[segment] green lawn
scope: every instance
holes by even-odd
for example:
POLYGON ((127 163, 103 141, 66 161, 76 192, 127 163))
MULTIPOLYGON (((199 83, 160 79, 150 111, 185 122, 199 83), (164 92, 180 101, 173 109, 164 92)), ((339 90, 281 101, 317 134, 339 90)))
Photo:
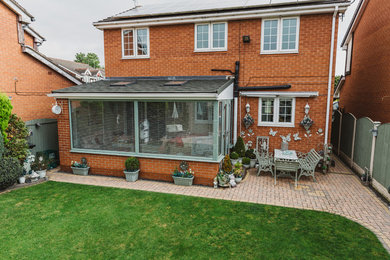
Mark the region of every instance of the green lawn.
POLYGON ((372 232, 356 223, 332 214, 279 207, 173 195, 119 189, 50 182, 0 195, 0 259, 52 259, 56 258, 93 259, 133 258, 138 259, 165 258, 220 259, 225 258, 276 259, 388 259, 389 255, 372 232))

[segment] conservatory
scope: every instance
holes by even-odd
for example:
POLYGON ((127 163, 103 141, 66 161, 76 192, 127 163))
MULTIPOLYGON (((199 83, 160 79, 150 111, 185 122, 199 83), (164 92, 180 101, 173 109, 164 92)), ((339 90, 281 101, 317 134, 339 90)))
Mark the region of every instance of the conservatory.
POLYGON ((49 96, 54 97, 58 100, 66 100, 69 112, 70 142, 70 153, 124 156, 134 156, 143 158, 171 159, 204 162, 220 162, 230 147, 232 138, 232 117, 233 81, 225 78, 205 77, 199 78, 176 78, 170 79, 126 78, 118 80, 108 80, 96 82, 54 91, 49 96))

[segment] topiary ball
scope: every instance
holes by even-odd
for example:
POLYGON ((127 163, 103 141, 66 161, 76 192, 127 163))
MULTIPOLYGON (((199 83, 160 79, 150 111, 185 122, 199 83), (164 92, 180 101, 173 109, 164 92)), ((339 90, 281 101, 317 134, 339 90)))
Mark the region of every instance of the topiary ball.
POLYGON ((14 158, 4 158, 0 160, 0 190, 3 190, 15 184, 18 178, 22 175, 23 169, 18 160, 14 158))

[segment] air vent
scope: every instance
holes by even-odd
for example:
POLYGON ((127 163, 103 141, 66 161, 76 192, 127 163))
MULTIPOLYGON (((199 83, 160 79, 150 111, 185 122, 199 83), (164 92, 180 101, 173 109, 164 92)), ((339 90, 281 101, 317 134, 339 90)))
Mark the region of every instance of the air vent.
POLYGON ((134 81, 129 81, 119 82, 113 83, 109 86, 116 87, 122 87, 130 85, 136 83, 135 79, 134 81))
POLYGON ((185 84, 186 83, 188 82, 186 81, 170 81, 166 83, 165 82, 164 86, 181 86, 185 84))

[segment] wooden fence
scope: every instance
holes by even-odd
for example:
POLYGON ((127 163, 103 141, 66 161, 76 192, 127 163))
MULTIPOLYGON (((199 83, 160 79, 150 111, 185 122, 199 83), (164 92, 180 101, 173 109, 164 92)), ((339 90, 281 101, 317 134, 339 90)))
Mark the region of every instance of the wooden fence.
POLYGON ((338 155, 353 169, 360 175, 367 173, 372 177, 372 186, 390 201, 390 124, 380 124, 380 122, 375 122, 366 117, 358 119, 352 114, 343 114, 338 111, 335 111, 332 127, 332 136, 331 141, 334 148, 334 152, 338 155))
POLYGON ((32 154, 36 154, 38 152, 42 152, 50 150, 54 151, 58 154, 59 149, 58 140, 58 131, 57 120, 53 119, 37 119, 39 120, 34 120, 26 122, 26 126, 30 133, 28 140, 28 144, 34 146, 31 150, 30 150, 32 154))

